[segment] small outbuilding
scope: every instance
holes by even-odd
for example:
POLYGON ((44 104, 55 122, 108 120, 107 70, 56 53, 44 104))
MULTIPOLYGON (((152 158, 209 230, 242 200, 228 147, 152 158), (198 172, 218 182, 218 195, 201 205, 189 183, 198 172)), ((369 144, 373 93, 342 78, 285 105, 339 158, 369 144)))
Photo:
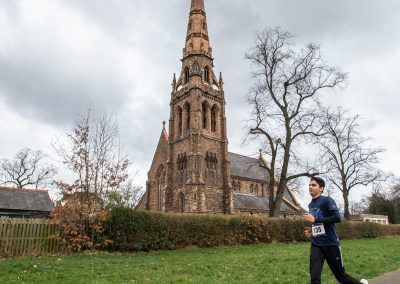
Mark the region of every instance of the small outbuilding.
POLYGON ((350 217, 350 221, 367 222, 377 223, 380 224, 385 225, 389 225, 389 223, 388 216, 384 215, 366 214, 359 214, 357 215, 351 215, 350 217))
POLYGON ((20 218, 41 219, 49 217, 50 213, 55 206, 50 198, 48 190, 41 190, 20 188, 4 187, 0 187, 0 218, 20 218))

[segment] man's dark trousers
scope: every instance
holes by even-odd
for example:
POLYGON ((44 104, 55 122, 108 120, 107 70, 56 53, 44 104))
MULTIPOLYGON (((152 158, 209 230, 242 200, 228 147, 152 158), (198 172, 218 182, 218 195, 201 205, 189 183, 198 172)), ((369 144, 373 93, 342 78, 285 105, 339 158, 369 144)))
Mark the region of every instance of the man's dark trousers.
POLYGON ((339 283, 350 284, 360 284, 360 281, 357 280, 345 273, 342 258, 340 247, 335 245, 331 246, 319 246, 311 245, 310 262, 310 266, 311 284, 321 284, 321 278, 322 268, 325 260, 326 260, 332 272, 336 278, 339 283))

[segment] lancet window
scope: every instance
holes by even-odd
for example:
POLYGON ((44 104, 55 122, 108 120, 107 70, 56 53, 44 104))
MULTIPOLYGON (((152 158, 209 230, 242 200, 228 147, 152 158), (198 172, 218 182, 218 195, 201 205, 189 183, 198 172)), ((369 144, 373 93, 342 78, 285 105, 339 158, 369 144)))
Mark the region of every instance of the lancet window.
POLYGON ((179 136, 183 135, 182 134, 182 110, 179 106, 177 110, 177 114, 178 126, 177 124, 178 130, 177 128, 178 132, 177 130, 179 136))
POLYGON ((191 117, 191 109, 190 104, 186 104, 185 106, 186 118, 186 130, 189 130, 190 129, 191 117))
POLYGON ((188 67, 185 67, 184 71, 185 70, 184 74, 185 72, 185 83, 189 83, 190 75, 190 71, 188 67))
POLYGON ((208 83, 209 83, 210 79, 209 81, 209 70, 208 66, 204 68, 204 81, 208 83))
POLYGON ((158 170, 157 173, 157 206, 159 211, 162 211, 163 209, 163 198, 164 194, 163 192, 165 177, 165 170, 163 165, 161 165, 158 170))
POLYGON ((205 159, 206 163, 206 168, 210 170, 216 170, 217 168, 217 158, 215 153, 207 152, 206 151, 206 155, 205 159))
POLYGON ((185 198, 183 193, 180 193, 178 197, 178 207, 179 213, 184 213, 185 211, 185 198))
POLYGON ((217 107, 215 106, 213 106, 211 110, 211 130, 212 132, 216 132, 217 128, 217 107))
POLYGON ((177 165, 178 171, 186 170, 187 168, 187 156, 186 151, 185 153, 179 154, 178 153, 177 165))
POLYGON ((202 107, 202 125, 203 129, 206 129, 207 128, 208 120, 208 106, 206 102, 203 102, 202 107))

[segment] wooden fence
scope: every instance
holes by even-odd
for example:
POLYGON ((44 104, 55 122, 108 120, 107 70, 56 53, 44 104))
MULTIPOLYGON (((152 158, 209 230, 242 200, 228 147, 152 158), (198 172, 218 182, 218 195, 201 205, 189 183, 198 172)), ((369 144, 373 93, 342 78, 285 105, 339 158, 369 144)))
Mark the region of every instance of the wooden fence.
POLYGON ((0 219, 0 257, 11 257, 33 255, 42 255, 57 252, 58 248, 58 240, 56 236, 58 232, 58 228, 56 225, 48 224, 46 220, 20 219, 0 219))

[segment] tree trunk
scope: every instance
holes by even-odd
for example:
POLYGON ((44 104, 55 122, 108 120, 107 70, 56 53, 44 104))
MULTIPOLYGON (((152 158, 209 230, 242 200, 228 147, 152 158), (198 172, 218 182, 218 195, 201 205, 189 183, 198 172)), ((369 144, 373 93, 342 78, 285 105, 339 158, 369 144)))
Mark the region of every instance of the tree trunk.
POLYGON ((273 176, 271 177, 270 175, 269 190, 269 217, 274 217, 275 199, 274 193, 275 185, 275 181, 273 176))
POLYGON ((348 197, 349 194, 348 193, 345 189, 343 189, 343 193, 344 207, 344 217, 346 220, 350 220, 349 204, 348 197))
POLYGON ((283 199, 285 188, 285 184, 281 182, 279 182, 278 189, 275 200, 273 215, 273 217, 279 217, 280 213, 280 211, 283 199))

